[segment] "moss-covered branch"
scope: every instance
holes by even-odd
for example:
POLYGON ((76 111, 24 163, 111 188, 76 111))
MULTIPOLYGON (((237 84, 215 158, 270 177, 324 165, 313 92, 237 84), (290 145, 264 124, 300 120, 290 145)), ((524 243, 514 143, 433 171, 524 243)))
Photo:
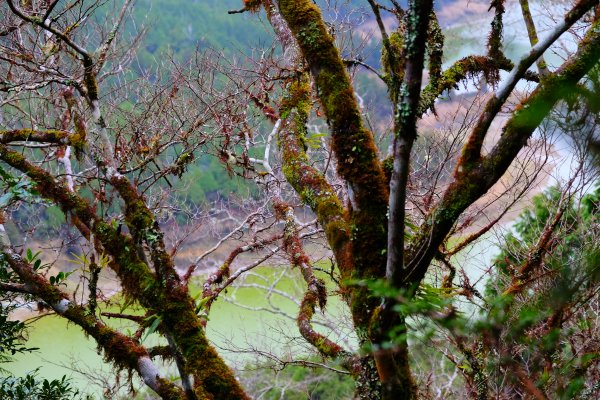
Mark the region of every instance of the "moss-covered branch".
MULTIPOLYGON (((352 206, 349 221, 352 231, 352 257, 354 261, 352 276, 357 279, 383 277, 385 270, 385 250, 387 234, 387 211, 388 190, 372 134, 363 125, 360 113, 351 83, 342 59, 316 5, 311 0, 281 0, 279 3, 281 12, 297 42, 302 54, 308 65, 316 87, 321 104, 331 130, 333 151, 337 159, 337 169, 340 176, 347 182, 352 206)), ((352 294, 352 312, 355 324, 359 331, 365 332, 378 299, 369 297, 366 291, 358 288, 352 294)), ((336 230, 339 234, 332 236, 333 240, 332 247, 339 247, 339 240, 347 238, 346 223, 340 221, 336 230)))
MULTIPOLYGON (((539 41, 535 25, 532 14, 530 9, 529 0, 519 0, 523 17, 526 27, 528 34, 529 39, 531 46, 536 45, 539 41)), ((537 67, 539 72, 542 76, 546 75, 550 72, 545 61, 542 55, 536 62, 537 67)))
MULTIPOLYGON (((514 67, 513 63, 508 60, 496 60, 487 56, 467 56, 457 61, 445 71, 436 80, 432 79, 422 91, 420 102, 417 113, 419 116, 423 114, 434 107, 434 103, 443 93, 452 89, 457 89, 459 84, 468 78, 481 74, 489 81, 491 80, 491 75, 498 69, 509 71, 514 67)), ((539 77, 535 74, 528 71, 524 74, 523 78, 528 81, 539 82, 539 77)))
MULTIPOLYGON (((503 28, 503 16, 505 12, 505 0, 491 0, 490 9, 494 7, 494 17, 491 23, 491 28, 487 44, 489 57, 498 60, 503 60, 507 59, 502 50, 503 28)), ((495 74, 491 76, 491 83, 495 84, 499 79, 498 69, 495 74)))
POLYGON ((66 145, 70 144, 70 132, 61 130, 36 130, 23 128, 25 129, 9 130, 0 130, 0 143, 6 144, 19 141, 25 142, 50 143, 60 145, 66 145))
POLYGON ((339 357, 350 358, 350 354, 340 346, 329 339, 325 336, 315 331, 311 322, 317 306, 324 311, 327 300, 326 284, 315 276, 308 256, 305 252, 298 234, 295 221, 293 208, 285 203, 277 203, 275 206, 277 213, 285 222, 284 233, 284 249, 292 265, 299 268, 302 275, 307 285, 307 289, 301 302, 297 320, 297 324, 300 332, 303 337, 318 350, 321 355, 334 358, 339 357))
POLYGON ((177 285, 181 285, 181 279, 177 273, 172 259, 166 250, 163 237, 165 237, 157 222, 152 212, 148 207, 144 199, 139 194, 136 189, 124 175, 116 174, 111 180, 112 184, 119 193, 125 204, 125 220, 135 242, 138 243, 144 242, 148 245, 153 265, 158 278, 165 287, 169 288, 177 285))
POLYGON ((346 279, 351 276, 353 265, 351 257, 350 225, 344 220, 345 211, 337 195, 320 171, 310 165, 304 146, 303 137, 308 133, 306 126, 311 105, 310 100, 310 87, 307 76, 303 75, 289 84, 287 94, 282 103, 280 114, 285 117, 279 137, 283 158, 283 172, 287 180, 304 201, 316 214, 319 222, 325 231, 329 243, 336 257, 342 276, 346 279))
POLYGON ((521 149, 526 145, 529 138, 559 100, 572 92, 579 82, 600 60, 600 21, 595 21, 581 42, 577 52, 572 56, 555 72, 545 77, 535 91, 523 101, 513 115, 505 125, 500 139, 488 155, 461 173, 445 192, 440 203, 429 214, 417 237, 411 243, 409 256, 410 262, 407 267, 409 272, 404 283, 408 285, 416 285, 422 280, 438 248, 462 212, 488 191, 506 171, 521 149))
MULTIPOLYGON (((109 265, 113 268, 119 277, 125 292, 149 310, 162 318, 162 325, 172 336, 176 344, 186 359, 188 372, 195 376, 194 387, 200 397, 205 396, 222 399, 243 399, 247 397, 233 374, 207 340, 199 318, 195 311, 195 304, 185 286, 177 284, 169 274, 157 278, 139 257, 136 251, 137 245, 132 238, 119 233, 111 226, 97 217, 93 210, 85 200, 54 180, 52 176, 42 169, 31 164, 19 153, 10 150, 0 144, 0 159, 15 168, 27 174, 36 185, 42 196, 52 201, 62 208, 65 213, 73 214, 81 224, 92 232, 94 236, 102 245, 105 251, 113 260, 109 265)), ((133 226, 144 227, 153 222, 145 212, 145 206, 139 204, 131 207, 129 218, 133 226)), ((131 196, 124 201, 132 203, 142 201, 133 190, 123 196, 131 196)), ((113 184, 122 185, 129 184, 117 176, 113 180, 113 184)), ((125 186, 120 189, 126 192, 125 186)))
POLYGON ((106 360, 112 363, 118 368, 123 368, 136 371, 148 386, 158 394, 163 400, 181 400, 185 398, 182 390, 168 380, 161 377, 157 366, 152 363, 148 351, 137 341, 107 326, 84 308, 71 302, 68 296, 42 276, 36 273, 30 265, 9 247, 4 247, 0 255, 25 284, 33 295, 46 303, 60 315, 79 326, 85 333, 93 338, 104 353, 106 360))
MULTIPOLYGON (((465 172, 474 166, 474 163, 478 161, 481 155, 481 149, 488 131, 494 119, 513 91, 519 81, 538 58, 566 31, 589 11, 598 4, 598 0, 580 0, 564 17, 544 39, 537 43, 515 66, 511 71, 508 77, 503 81, 494 94, 488 101, 483 112, 472 130, 467 142, 463 148, 461 157, 457 165, 456 173, 465 172)), ((497 3, 503 2, 498 0, 497 3)))

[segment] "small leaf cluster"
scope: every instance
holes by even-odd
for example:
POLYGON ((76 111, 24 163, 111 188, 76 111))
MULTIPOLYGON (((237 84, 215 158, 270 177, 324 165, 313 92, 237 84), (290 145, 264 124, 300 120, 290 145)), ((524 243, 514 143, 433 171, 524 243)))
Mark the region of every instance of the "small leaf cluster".
POLYGON ((21 400, 61 400, 84 399, 91 399, 91 397, 81 395, 79 391, 72 387, 68 379, 64 376, 60 379, 49 380, 45 379, 42 380, 37 377, 37 369, 23 377, 6 377, 0 378, 0 398, 4 399, 21 400))

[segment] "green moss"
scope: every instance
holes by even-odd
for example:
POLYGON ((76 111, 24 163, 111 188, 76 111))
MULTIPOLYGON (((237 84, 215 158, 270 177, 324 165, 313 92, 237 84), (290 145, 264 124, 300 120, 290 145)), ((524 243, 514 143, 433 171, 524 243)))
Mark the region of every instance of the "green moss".
MULTIPOLYGON (((98 219, 93 210, 84 199, 69 191, 59 184, 45 171, 27 162, 20 154, 0 145, 0 158, 16 168, 26 173, 37 185, 42 195, 60 205, 64 212, 69 212, 90 227, 108 254, 112 256, 110 264, 119 277, 125 292, 152 313, 161 317, 163 322, 163 328, 172 334, 176 343, 182 350, 187 361, 187 369, 197 377, 196 385, 203 385, 212 398, 226 399, 243 399, 247 398, 232 372, 209 344, 202 329, 200 320, 195 312, 195 305, 186 288, 180 284, 176 275, 162 276, 160 282, 144 262, 140 260, 136 252, 136 244, 131 237, 120 234, 108 224, 98 219)), ((113 183, 127 204, 130 222, 133 228, 139 230, 139 234, 146 234, 155 228, 152 222, 152 215, 145 207, 143 201, 124 178, 114 178, 113 183)), ((130 352, 136 343, 130 343, 123 339, 115 341, 109 330, 92 329, 90 317, 86 312, 85 316, 73 314, 73 318, 85 318, 89 325, 86 332, 94 336, 100 345, 107 351, 107 355, 116 362, 131 366, 134 357, 127 357, 118 354, 127 350, 123 347, 126 343, 130 352)), ((154 248, 159 256, 152 261, 163 263, 167 270, 175 274, 169 256, 165 254, 163 248, 154 248)), ((55 302, 62 299, 62 295, 53 288, 46 295, 46 300, 55 302)), ((158 237, 155 242, 150 241, 151 246, 157 245, 161 241, 158 237)), ((78 312, 70 308, 68 312, 78 312)))
POLYGON ((435 13, 433 12, 430 17, 430 21, 427 42, 427 48, 429 68, 429 81, 432 86, 437 87, 439 78, 440 78, 443 59, 444 36, 439 24, 435 13))
MULTIPOLYGON (((298 1, 286 0, 280 2, 280 10, 297 40, 302 53, 308 64, 317 89, 317 93, 332 133, 332 146, 338 162, 337 167, 339 175, 348 182, 353 195, 354 208, 347 216, 346 229, 339 229, 339 221, 332 225, 331 229, 327 228, 327 221, 319 220, 325 228, 331 245, 341 250, 336 255, 337 260, 344 259, 348 266, 339 266, 343 273, 354 273, 356 277, 363 278, 383 277, 385 270, 385 259, 380 250, 386 247, 387 239, 387 214, 388 188, 386 179, 379 161, 378 152, 371 132, 364 128, 361 115, 354 95, 354 91, 340 55, 334 44, 333 38, 329 34, 317 6, 308 0, 298 1), (344 241, 346 235, 350 233, 349 225, 357 226, 351 245, 344 241)), ((375 308, 369 307, 353 307, 355 321, 368 324, 369 314, 375 308)), ((331 211, 330 205, 321 209, 327 213, 331 211)))
MULTIPOLYGON (((157 392, 161 399, 168 400, 182 400, 186 398, 182 390, 171 382, 164 378, 158 378, 159 389, 157 392)), ((202 400, 206 397, 198 397, 198 400, 202 400)))
POLYGON ((86 56, 83 61, 84 67, 84 82, 87 93, 88 99, 91 101, 98 101, 98 86, 94 70, 94 63, 92 59, 86 56))
POLYGON ((69 132, 65 131, 52 129, 40 131, 27 128, 7 131, 0 131, 0 142, 7 143, 14 141, 28 141, 33 138, 37 138, 41 141, 52 143, 61 143, 68 144, 65 140, 69 135, 69 132))

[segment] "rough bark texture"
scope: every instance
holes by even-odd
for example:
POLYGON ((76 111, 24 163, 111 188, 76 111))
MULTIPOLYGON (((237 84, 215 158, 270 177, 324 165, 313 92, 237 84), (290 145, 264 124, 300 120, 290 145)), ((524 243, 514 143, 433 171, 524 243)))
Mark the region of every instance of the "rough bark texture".
POLYGON ((126 220, 135 238, 139 239, 143 236, 153 250, 151 252, 156 271, 152 272, 147 264, 140 259, 136 250, 137 246, 133 238, 120 234, 115 228, 98 218, 93 210, 83 198, 69 191, 45 171, 27 162, 23 156, 0 145, 0 158, 12 167, 25 173, 36 185, 42 196, 60 206, 64 213, 74 215, 81 224, 90 231, 81 234, 92 232, 104 250, 113 260, 110 265, 121 280, 125 294, 136 300, 152 313, 161 317, 163 328, 170 333, 186 360, 186 370, 195 377, 195 389, 199 398, 238 399, 247 397, 233 374, 207 340, 199 318, 195 311, 195 304, 186 287, 180 284, 179 278, 174 270, 171 258, 165 253, 162 239, 154 233, 152 241, 147 239, 151 229, 156 229, 153 216, 148 210, 144 202, 133 187, 121 176, 114 177, 112 183, 121 194, 126 204, 126 220))

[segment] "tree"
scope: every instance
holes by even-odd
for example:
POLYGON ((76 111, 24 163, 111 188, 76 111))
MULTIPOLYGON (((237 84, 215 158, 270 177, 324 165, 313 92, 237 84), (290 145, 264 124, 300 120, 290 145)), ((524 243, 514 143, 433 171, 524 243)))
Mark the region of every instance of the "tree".
MULTIPOLYGON (((585 79, 600 59, 599 1, 581 0, 568 8, 555 27, 538 40, 527 1, 520 1, 533 48, 515 64, 504 55, 502 42, 505 1, 492 0, 493 18, 485 55, 467 56, 443 70, 443 36, 432 1, 386 2, 367 1, 383 43, 381 73, 358 58, 343 58, 339 47, 349 35, 327 23, 318 5, 308 0, 245 0, 239 13, 264 11, 282 51, 261 52, 248 67, 220 58, 217 52, 198 54, 186 65, 171 61, 147 76, 133 76, 125 70, 135 51, 117 40, 131 4, 126 0, 113 15, 105 2, 3 2, 0 55, 2 59, 0 156, 5 193, 2 207, 10 211, 57 205, 77 235, 73 245, 81 247, 82 275, 88 285, 85 294, 71 295, 64 289, 65 272, 51 276, 44 264, 24 254, 2 229, 2 290, 33 297, 78 326, 97 342, 107 361, 119 369, 134 371, 163 399, 243 399, 249 396, 206 337, 205 328, 213 301, 251 266, 232 271, 231 264, 243 254, 254 251, 262 255, 254 266, 278 252, 300 271, 306 286, 296 320, 300 334, 324 359, 335 359, 355 379, 357 398, 411 399, 426 394, 411 372, 411 348, 408 341, 413 318, 425 316, 447 332, 455 347, 448 350, 474 399, 504 392, 491 384, 494 352, 503 348, 497 326, 509 320, 498 317, 506 308, 486 308, 491 324, 473 328, 483 339, 470 343, 465 338, 470 325, 453 305, 453 297, 473 298, 476 291, 467 281, 456 283, 451 257, 489 231, 507 210, 500 210, 488 224, 465 231, 499 196, 485 197, 516 164, 517 175, 527 182, 528 172, 521 157, 539 126, 564 103, 589 108, 595 86, 585 79), (191 296, 188 283, 199 262, 182 272, 176 268, 175 252, 165 240, 166 221, 175 214, 193 216, 194 212, 183 213, 175 193, 186 189, 173 184, 200 156, 212 153, 223 161, 225 172, 253 181, 263 207, 249 213, 244 223, 222 238, 216 246, 240 233, 246 242, 233 248, 221 266, 205 281, 199 301, 191 296), (483 108, 468 107, 459 129, 446 138, 422 135, 444 146, 434 166, 416 156, 419 120, 436 112, 437 100, 464 81, 481 76, 495 89, 483 98, 483 108), (303 238, 320 234, 336 265, 330 277, 350 311, 359 348, 346 348, 313 326, 316 309, 325 309, 328 284, 315 274, 314 255, 304 249, 303 238), (392 117, 390 156, 382 159, 385 138, 378 142, 365 123, 349 72, 362 65, 374 72, 386 86, 392 117), (143 316, 99 311, 98 278, 109 270, 117 276, 125 301, 143 308, 143 316), (574 29, 577 50, 554 70, 540 58, 569 29, 574 29), (140 327, 131 336, 105 323, 108 317, 127 318, 140 327), (154 361, 158 357, 177 366, 179 382, 166 379, 154 361), (141 342, 144 331, 161 334, 165 344, 150 349, 141 342), (295 216, 306 205, 316 217, 316 225, 304 224, 295 216), (509 111, 498 138, 491 137, 492 123, 504 111, 509 111), (533 81, 535 88, 515 101, 519 81, 533 81), (322 115, 328 131, 326 137, 308 129, 322 115), (440 285, 429 279, 442 268, 449 270, 440 285), (396 25, 391 33, 385 25, 391 18, 396 25), (417 180, 417 175, 435 177, 434 181, 417 180), (262 142, 253 132, 267 130, 262 142), (539 73, 529 70, 537 60, 539 73), (424 86, 424 67, 430 72, 424 86), (425 194, 411 191, 420 186, 425 194)), ((526 258, 521 260, 521 274, 532 272, 552 247, 538 245, 557 235, 552 222, 526 258)), ((544 398, 543 390, 553 390, 516 368, 509 398, 522 389, 534 397, 544 398)), ((496 304, 507 304, 528 286, 522 277, 515 277, 509 288, 493 298, 496 304)), ((529 185, 511 183, 501 194, 520 198, 529 185)), ((197 257, 200 261, 210 256, 211 249, 197 257)), ((584 379, 579 389, 593 390, 584 379)))

